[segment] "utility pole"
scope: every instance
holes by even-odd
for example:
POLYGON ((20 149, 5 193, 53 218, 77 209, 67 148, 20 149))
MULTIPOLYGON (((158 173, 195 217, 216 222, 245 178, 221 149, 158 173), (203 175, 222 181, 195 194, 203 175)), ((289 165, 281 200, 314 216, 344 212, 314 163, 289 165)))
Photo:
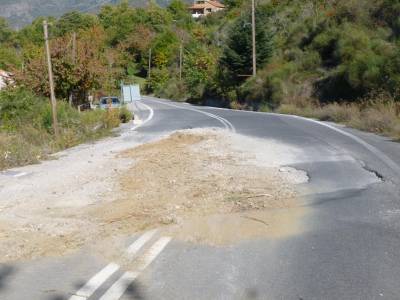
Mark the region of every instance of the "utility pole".
POLYGON ((72 59, 74 66, 76 63, 77 52, 76 41, 76 32, 73 32, 72 39, 72 59))
POLYGON ((55 97, 54 86, 53 74, 52 69, 51 58, 49 42, 48 31, 48 24, 46 20, 44 20, 43 23, 44 32, 45 46, 47 59, 48 69, 49 80, 50 90, 50 97, 52 109, 53 127, 55 136, 58 141, 59 138, 59 132, 57 116, 56 99, 55 97))
MULTIPOLYGON (((72 37, 72 61, 75 68, 76 65, 77 50, 76 45, 76 32, 73 32, 72 37)), ((71 108, 73 104, 73 91, 70 91, 69 96, 69 104, 71 108)))
POLYGON ((180 48, 180 52, 179 67, 179 79, 182 80, 182 73, 183 57, 183 45, 181 42, 180 48))
POLYGON ((151 67, 152 55, 152 48, 150 48, 149 50, 149 54, 148 69, 148 77, 149 81, 151 77, 151 69, 152 65, 151 67))
POLYGON ((257 74, 257 66, 256 47, 256 31, 255 12, 255 0, 252 0, 252 38, 253 62, 253 76, 254 78, 257 74))

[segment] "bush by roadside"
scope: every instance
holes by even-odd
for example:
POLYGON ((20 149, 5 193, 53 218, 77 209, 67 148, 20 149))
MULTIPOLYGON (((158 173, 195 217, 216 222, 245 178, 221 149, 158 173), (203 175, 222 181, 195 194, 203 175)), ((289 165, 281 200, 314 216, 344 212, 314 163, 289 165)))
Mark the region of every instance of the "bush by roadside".
POLYGON ((122 106, 119 111, 119 116, 120 122, 125 123, 127 123, 133 119, 133 114, 126 106, 122 106))
POLYGON ((121 119, 119 111, 106 111, 98 110, 79 113, 76 109, 72 108, 66 103, 62 101, 58 101, 57 112, 59 121, 60 133, 60 137, 57 141, 53 136, 51 109, 48 99, 35 96, 30 92, 23 89, 14 89, 0 92, 0 170, 13 167, 34 163, 46 158, 50 154, 85 142, 92 141, 105 136, 109 135, 112 129, 119 126, 121 119))

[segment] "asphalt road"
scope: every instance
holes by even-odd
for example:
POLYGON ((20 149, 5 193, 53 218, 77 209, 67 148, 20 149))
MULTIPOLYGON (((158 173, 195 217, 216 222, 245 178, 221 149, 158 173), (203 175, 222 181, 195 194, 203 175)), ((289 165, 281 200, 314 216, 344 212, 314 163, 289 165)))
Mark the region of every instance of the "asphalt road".
POLYGON ((141 111, 141 117, 148 121, 136 130, 144 136, 153 137, 176 130, 203 127, 220 127, 245 135, 281 141, 302 150, 303 156, 293 167, 306 171, 310 178, 303 196, 308 199, 307 205, 314 211, 306 218, 307 231, 284 240, 259 239, 224 247, 215 247, 189 244, 167 239, 154 232, 150 235, 132 237, 131 251, 145 251, 145 264, 138 269, 123 273, 119 268, 111 273, 112 265, 105 271, 101 271, 109 262, 100 261, 84 252, 60 259, 45 259, 35 262, 0 266, 0 299, 14 300, 19 299, 133 299, 371 299, 400 299, 400 261, 399 257, 400 241, 400 144, 384 138, 335 125, 290 116, 236 111, 205 107, 198 107, 145 97, 140 106, 147 109, 141 111), (123 288, 124 284, 129 284, 128 289, 123 288))

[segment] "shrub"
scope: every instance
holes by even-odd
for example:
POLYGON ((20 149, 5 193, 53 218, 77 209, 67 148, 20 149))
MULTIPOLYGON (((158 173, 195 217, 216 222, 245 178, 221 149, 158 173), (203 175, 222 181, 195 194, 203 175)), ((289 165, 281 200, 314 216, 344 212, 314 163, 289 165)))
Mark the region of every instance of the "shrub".
POLYGON ((168 69, 164 68, 158 69, 159 68, 155 68, 153 69, 152 70, 151 77, 147 82, 148 89, 153 92, 157 95, 160 94, 165 87, 169 80, 169 74, 168 69))
POLYGON ((293 104, 283 104, 275 111, 282 114, 295 115, 297 115, 307 117, 311 117, 309 118, 315 117, 315 110, 316 108, 310 105, 305 107, 299 107, 293 104))
POLYGON ((185 83, 176 78, 171 78, 168 82, 165 87, 158 95, 158 96, 170 99, 179 100, 177 101, 182 101, 186 100, 190 98, 190 96, 185 83))
POLYGON ((119 118, 122 123, 126 123, 130 122, 133 118, 133 115, 131 111, 127 109, 127 107, 126 106, 122 106, 119 111, 119 118))
POLYGON ((323 121, 329 121, 341 123, 346 123, 350 122, 353 118, 358 118, 359 114, 359 109, 356 105, 352 105, 342 104, 332 103, 334 104, 329 104, 321 107, 321 108, 315 110, 314 116, 319 119, 323 121))
POLYGON ((105 129, 111 129, 119 126, 120 124, 119 110, 114 109, 110 109, 105 112, 105 113, 103 121, 103 126, 104 124, 105 129))
POLYGON ((0 170, 12 167, 25 165, 28 164, 36 163, 43 158, 43 152, 40 146, 30 143, 24 139, 24 136, 16 134, 0 133, 0 170))
POLYGON ((399 109, 400 105, 391 99, 387 100, 379 99, 380 100, 370 101, 368 104, 361 107, 360 114, 360 118, 355 118, 351 120, 350 125, 360 129, 381 134, 385 134, 390 136, 397 137, 399 133, 400 125, 399 109))
MULTIPOLYGON (((0 169, 23 165, 37 162, 42 159, 46 158, 49 154, 59 150, 74 146, 80 143, 90 141, 109 134, 110 130, 120 124, 120 110, 104 111, 100 110, 92 111, 87 111, 80 113, 63 101, 58 101, 57 106, 57 113, 59 122, 60 136, 56 141, 53 134, 51 107, 48 100, 43 98, 37 97, 28 91, 21 89, 0 91, 0 169)), ((129 118, 130 111, 123 112, 124 118, 129 118)))
POLYGON ((41 125, 39 124, 43 116, 47 102, 42 98, 34 96, 33 94, 23 89, 11 89, 0 92, 0 125, 4 128, 10 130, 14 130, 22 123, 33 123, 36 125, 41 125))

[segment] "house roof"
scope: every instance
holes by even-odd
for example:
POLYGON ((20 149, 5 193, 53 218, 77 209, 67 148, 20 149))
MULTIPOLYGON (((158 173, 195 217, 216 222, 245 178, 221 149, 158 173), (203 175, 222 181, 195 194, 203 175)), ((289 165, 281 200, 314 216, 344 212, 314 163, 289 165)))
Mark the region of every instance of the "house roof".
POLYGON ((207 1, 207 2, 216 7, 221 8, 225 8, 225 5, 221 3, 218 1, 212 1, 211 0, 207 1))
POLYGON ((190 8, 191 9, 201 9, 211 6, 209 5, 219 8, 225 8, 225 5, 224 5, 218 1, 206 0, 203 2, 205 3, 197 3, 197 2, 193 4, 190 8))

